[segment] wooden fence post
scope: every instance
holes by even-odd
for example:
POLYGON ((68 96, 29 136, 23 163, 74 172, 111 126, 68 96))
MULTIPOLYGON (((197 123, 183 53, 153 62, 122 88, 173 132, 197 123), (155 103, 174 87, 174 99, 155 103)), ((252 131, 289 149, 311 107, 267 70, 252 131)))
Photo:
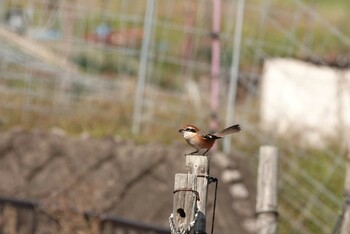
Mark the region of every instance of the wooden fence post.
POLYGON ((348 146, 346 158, 346 173, 344 189, 344 194, 345 200, 343 214, 343 219, 341 225, 340 234, 349 234, 350 232, 350 144, 348 144, 348 146))
POLYGON ((256 213, 257 213, 257 234, 277 234, 277 184, 278 162, 278 152, 276 147, 270 146, 264 146, 260 148, 259 157, 259 161, 258 176, 256 213))
POLYGON ((173 212, 169 220, 172 233, 190 233, 202 234, 206 233, 206 211, 208 187, 209 163, 209 157, 198 155, 187 155, 186 160, 187 174, 183 174, 179 173, 175 175, 174 195, 173 212))

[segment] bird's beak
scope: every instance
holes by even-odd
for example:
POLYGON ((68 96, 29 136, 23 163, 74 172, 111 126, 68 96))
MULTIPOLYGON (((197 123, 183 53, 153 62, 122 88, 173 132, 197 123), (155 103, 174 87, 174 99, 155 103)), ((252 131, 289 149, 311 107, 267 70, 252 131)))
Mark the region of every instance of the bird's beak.
POLYGON ((179 131, 177 132, 181 133, 185 130, 183 129, 179 129, 179 131))

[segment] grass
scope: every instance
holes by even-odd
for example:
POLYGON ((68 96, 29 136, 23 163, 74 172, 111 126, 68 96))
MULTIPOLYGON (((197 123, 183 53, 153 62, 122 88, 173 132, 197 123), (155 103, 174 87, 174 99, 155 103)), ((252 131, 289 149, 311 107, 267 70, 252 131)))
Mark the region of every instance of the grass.
MULTIPOLYGON (((282 165, 282 181, 280 186, 279 203, 283 208, 293 214, 294 219, 297 223, 305 228, 311 233, 330 233, 336 222, 341 207, 338 203, 342 203, 341 195, 343 190, 343 184, 344 168, 338 164, 335 171, 330 172, 329 170, 334 169, 334 161, 326 154, 317 150, 313 150, 306 155, 296 158, 291 155, 282 155, 289 158, 287 159, 297 166, 292 169, 282 165), (291 185, 286 178, 286 174, 294 180, 294 184, 291 185), (327 193, 334 195, 338 202, 335 202, 327 193), (307 178, 313 178, 312 182, 307 178), (321 187, 315 187, 316 184, 321 187)), ((293 230, 293 223, 287 220, 281 224, 282 230, 293 230)))
MULTIPOLYGON (((170 134, 164 134, 169 130, 157 124, 155 125, 148 119, 154 116, 166 126, 169 119, 180 119, 182 114, 178 112, 179 106, 183 100, 179 98, 177 94, 169 95, 169 92, 160 91, 151 87, 146 90, 151 93, 151 97, 162 101, 155 106, 144 109, 144 114, 143 121, 150 121, 152 128, 147 127, 143 128, 143 134, 137 137, 130 133, 134 103, 135 83, 135 79, 125 78, 118 92, 114 89, 103 95, 109 96, 109 100, 92 95, 89 91, 79 92, 72 96, 69 94, 61 100, 51 96, 55 92, 55 87, 51 87, 51 90, 46 90, 46 96, 37 99, 33 98, 33 94, 21 93, 1 93, 0 104, 2 108, 2 112, 0 120, 0 129, 5 130, 18 125, 28 129, 39 127, 45 130, 49 130, 54 127, 58 127, 64 129, 68 134, 79 135, 85 132, 90 134, 93 137, 118 136, 127 139, 132 139, 138 142, 145 142, 149 140, 148 133, 154 135, 151 140, 166 143, 173 141, 178 135, 176 131, 170 134), (34 108, 39 108, 43 110, 42 112, 36 111, 25 111, 23 107, 34 108)), ((194 120, 195 116, 188 116, 188 113, 184 113, 184 118, 194 120)))

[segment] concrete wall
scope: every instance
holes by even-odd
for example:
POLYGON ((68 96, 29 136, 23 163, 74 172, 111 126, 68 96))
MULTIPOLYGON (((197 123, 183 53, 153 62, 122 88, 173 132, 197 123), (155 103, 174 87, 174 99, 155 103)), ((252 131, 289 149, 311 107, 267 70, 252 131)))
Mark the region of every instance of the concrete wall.
POLYGON ((319 66, 296 60, 275 58, 267 60, 264 65, 263 78, 261 88, 261 107, 260 111, 261 123, 264 129, 281 134, 296 133, 301 132, 299 140, 305 141, 312 144, 320 145, 325 136, 329 137, 341 137, 350 131, 350 70, 340 70, 328 67, 319 66))

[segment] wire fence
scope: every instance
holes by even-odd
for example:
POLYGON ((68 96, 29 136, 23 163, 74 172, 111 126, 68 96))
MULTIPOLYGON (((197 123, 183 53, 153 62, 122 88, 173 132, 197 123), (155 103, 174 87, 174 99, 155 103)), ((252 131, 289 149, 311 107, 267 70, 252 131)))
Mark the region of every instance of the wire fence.
POLYGON ((96 214, 92 212, 84 212, 71 210, 52 210, 53 205, 46 202, 42 202, 31 200, 16 199, 5 197, 0 197, 0 211, 5 223, 1 224, 1 229, 3 232, 24 233, 44 233, 50 230, 51 233, 64 233, 87 232, 87 230, 91 230, 96 233, 129 233, 127 232, 138 233, 167 234, 171 231, 170 230, 159 226, 151 225, 126 219, 109 214, 96 214), (72 216, 75 217, 75 222, 80 223, 80 228, 73 228, 69 227, 69 222, 71 222, 72 216), (67 217, 61 214, 65 212, 67 217), (70 215, 66 213, 71 213, 70 215))
MULTIPOLYGON (((1 16, 4 20, 0 34, 0 106, 1 110, 0 125, 28 122, 34 112, 35 117, 53 122, 79 112, 96 116, 111 112, 110 121, 128 127, 127 131, 131 133, 133 128, 140 135, 146 137, 157 128, 170 133, 185 121, 195 121, 198 125, 206 126, 211 117, 210 104, 211 57, 212 29, 212 1, 205 0, 187 1, 156 0, 76 1, 9 1, 0 1, 1 16), (4 27, 11 28, 12 32, 3 31, 4 27), (25 22, 20 26, 14 22, 21 22, 25 22)), ((228 106, 233 106, 233 118, 243 126, 244 132, 241 137, 236 137, 232 152, 247 157, 257 154, 259 144, 275 143, 282 152, 279 205, 281 233, 331 233, 343 204, 342 192, 344 169, 343 157, 344 147, 329 140, 325 150, 297 146, 290 143, 292 136, 283 141, 268 137, 259 127, 259 104, 264 61, 278 57, 289 57, 309 61, 320 65, 346 68, 349 64, 344 56, 350 51, 350 38, 342 25, 334 26, 318 8, 317 1, 290 0, 282 4, 271 0, 246 2, 239 12, 238 1, 228 0, 221 4, 220 61, 218 122, 224 124, 228 106), (236 101, 230 103, 229 95, 235 56, 237 37, 240 39, 236 101), (242 30, 237 30, 237 14, 243 14, 242 30)))

